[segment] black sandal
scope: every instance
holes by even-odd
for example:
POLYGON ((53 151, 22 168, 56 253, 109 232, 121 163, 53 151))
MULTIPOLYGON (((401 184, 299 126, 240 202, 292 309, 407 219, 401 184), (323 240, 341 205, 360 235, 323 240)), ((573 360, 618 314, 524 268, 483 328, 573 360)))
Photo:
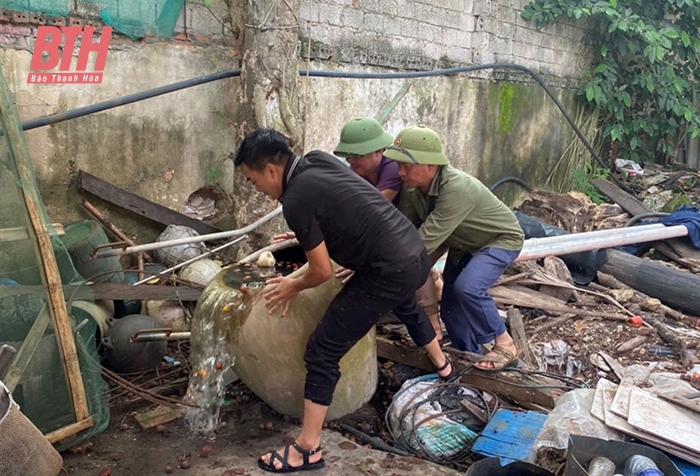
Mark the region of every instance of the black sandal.
POLYGON ((309 462, 309 457, 321 451, 321 446, 311 450, 306 450, 302 448, 295 442, 285 446, 283 456, 276 451, 268 452, 271 456, 268 464, 261 458, 258 459, 258 465, 262 470, 274 473, 289 473, 299 471, 317 470, 323 468, 325 463, 323 458, 316 462, 312 463, 309 462), (288 460, 290 446, 294 447, 294 449, 302 455, 303 459, 302 465, 293 467, 289 465, 288 460), (275 460, 279 460, 283 466, 279 469, 274 466, 275 460))
POLYGON ((446 382, 450 382, 456 378, 456 371, 454 365, 449 357, 445 355, 446 359, 445 363, 440 367, 436 369, 439 377, 442 381, 446 382), (451 371, 448 375, 444 376, 440 376, 439 372, 445 370, 449 364, 451 367, 451 371))

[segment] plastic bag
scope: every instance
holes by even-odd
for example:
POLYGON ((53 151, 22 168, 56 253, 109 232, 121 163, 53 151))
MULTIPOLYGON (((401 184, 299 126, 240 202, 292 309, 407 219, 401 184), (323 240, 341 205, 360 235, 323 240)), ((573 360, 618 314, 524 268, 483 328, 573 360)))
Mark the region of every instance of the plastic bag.
POLYGON ((569 435, 579 435, 593 437, 608 440, 616 440, 621 441, 627 438, 621 433, 613 430, 591 415, 590 411, 595 393, 595 389, 577 389, 569 392, 559 398, 554 409, 550 413, 532 447, 528 460, 534 463, 538 449, 545 447, 559 449, 565 449, 569 446, 569 435))
POLYGON ((449 387, 449 391, 461 398, 441 398, 437 395, 444 392, 445 388, 436 386, 439 381, 436 374, 430 374, 406 381, 395 395, 394 400, 388 411, 388 420, 393 437, 399 443, 426 457, 437 460, 448 458, 461 452, 473 442, 478 435, 469 426, 475 426, 479 422, 469 420, 465 411, 461 415, 435 416, 449 409, 444 404, 449 401, 459 406, 460 399, 468 399, 473 402, 478 402, 481 398, 477 392, 463 385, 449 387))

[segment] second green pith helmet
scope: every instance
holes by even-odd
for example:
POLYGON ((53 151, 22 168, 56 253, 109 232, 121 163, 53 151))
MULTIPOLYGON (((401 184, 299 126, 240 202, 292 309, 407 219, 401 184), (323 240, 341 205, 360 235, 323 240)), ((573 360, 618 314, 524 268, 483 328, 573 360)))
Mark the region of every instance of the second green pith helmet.
POLYGON ((392 136, 386 132, 378 121, 370 117, 353 119, 345 124, 341 131, 340 140, 334 151, 335 155, 340 157, 357 156, 363 156, 390 146, 394 140, 392 136))
POLYGON ((402 130, 395 139, 393 144, 385 150, 384 155, 388 158, 399 162, 426 165, 448 165, 449 161, 444 154, 440 138, 436 132, 422 125, 408 127, 402 130))

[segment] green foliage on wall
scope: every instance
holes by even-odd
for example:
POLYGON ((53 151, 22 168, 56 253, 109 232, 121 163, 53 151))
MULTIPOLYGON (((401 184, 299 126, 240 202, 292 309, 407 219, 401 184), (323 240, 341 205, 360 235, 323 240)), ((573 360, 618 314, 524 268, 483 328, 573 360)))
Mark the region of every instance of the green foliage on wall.
POLYGON ((579 92, 586 101, 603 112, 604 135, 618 152, 617 156, 641 162, 647 160, 666 161, 675 157, 678 148, 687 135, 694 137, 700 136, 700 114, 694 101, 699 70, 698 61, 700 57, 700 0, 533 0, 523 9, 522 18, 534 21, 540 26, 553 22, 562 16, 574 19, 589 19, 588 39, 595 47, 595 60, 579 92))

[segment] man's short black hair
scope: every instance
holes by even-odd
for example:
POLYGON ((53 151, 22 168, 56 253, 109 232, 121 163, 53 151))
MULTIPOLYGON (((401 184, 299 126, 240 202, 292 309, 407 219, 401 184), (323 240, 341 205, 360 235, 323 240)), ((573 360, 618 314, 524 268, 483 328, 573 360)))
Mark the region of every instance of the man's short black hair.
POLYGON ((259 129, 248 134, 241 143, 236 152, 234 159, 234 164, 237 168, 244 163, 249 169, 259 171, 268 163, 276 165, 283 165, 293 153, 289 145, 287 140, 283 134, 273 129, 259 129))

